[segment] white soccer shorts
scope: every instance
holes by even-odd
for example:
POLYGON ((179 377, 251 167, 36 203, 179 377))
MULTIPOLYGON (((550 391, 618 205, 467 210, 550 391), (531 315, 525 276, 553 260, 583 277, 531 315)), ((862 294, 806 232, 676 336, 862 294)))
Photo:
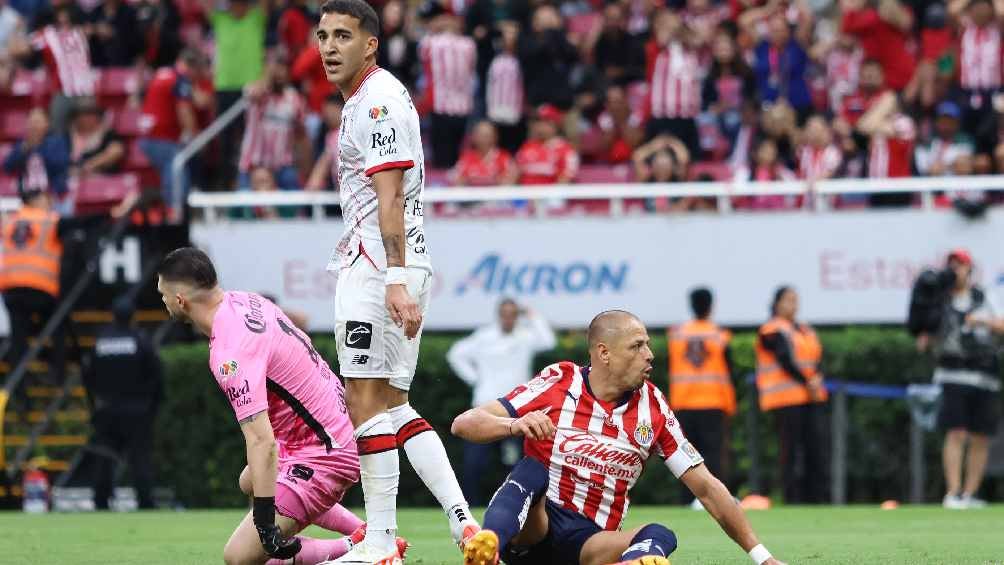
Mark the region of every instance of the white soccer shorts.
MULTIPOLYGON (((390 386, 403 391, 409 391, 416 369, 422 329, 411 341, 405 337, 403 328, 399 328, 390 317, 385 304, 385 274, 377 269, 365 256, 358 256, 354 264, 340 269, 335 294, 335 332, 340 374, 346 378, 388 378, 390 386)), ((410 295, 417 303, 424 319, 428 308, 432 284, 432 273, 427 269, 408 267, 407 272, 407 287, 410 295)))

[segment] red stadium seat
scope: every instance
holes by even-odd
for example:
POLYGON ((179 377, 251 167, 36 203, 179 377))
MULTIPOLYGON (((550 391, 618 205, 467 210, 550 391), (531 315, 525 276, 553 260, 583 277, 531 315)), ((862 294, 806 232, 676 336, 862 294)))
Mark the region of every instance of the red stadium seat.
POLYGON ((114 123, 114 129, 121 135, 127 137, 139 137, 145 135, 151 125, 149 118, 145 116, 140 108, 134 107, 124 107, 115 112, 114 123))
POLYGON ((17 110, 10 111, 0 115, 0 139, 7 140, 17 140, 23 138, 27 127, 27 112, 17 110))
POLYGON ((695 180, 704 175, 708 175, 715 181, 728 181, 732 179, 733 175, 731 167, 728 163, 719 161, 702 161, 691 164, 688 175, 691 180, 695 180))
POLYGON ((13 143, 0 143, 0 167, 5 160, 8 155, 13 149, 13 143))
POLYGON ((130 142, 128 145, 125 164, 125 168, 129 170, 133 170, 150 168, 152 166, 146 156, 140 148, 138 142, 130 142))
POLYGON ((48 93, 49 87, 48 77, 44 69, 32 70, 19 69, 16 73, 10 89, 10 96, 22 98, 38 98, 43 97, 48 93))
POLYGON ((110 68, 102 69, 99 73, 96 88, 96 92, 98 96, 103 97, 109 96, 114 97, 118 96, 125 97, 138 92, 140 88, 140 75, 135 69, 127 68, 110 68))
POLYGON ((137 175, 130 173, 115 175, 89 175, 81 177, 77 182, 77 201, 78 205, 116 204, 122 200, 126 195, 139 190, 139 181, 137 175))
POLYGON ((630 168, 625 165, 618 166, 604 165, 581 165, 576 181, 583 184, 625 183, 630 181, 630 168))
POLYGON ((17 178, 0 172, 0 197, 8 197, 17 196, 17 178))

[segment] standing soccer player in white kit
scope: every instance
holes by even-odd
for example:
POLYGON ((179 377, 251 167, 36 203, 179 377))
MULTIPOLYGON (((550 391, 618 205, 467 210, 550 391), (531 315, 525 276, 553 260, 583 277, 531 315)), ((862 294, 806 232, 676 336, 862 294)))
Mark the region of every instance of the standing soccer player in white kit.
POLYGON ((345 230, 327 268, 339 272, 336 291, 335 330, 341 374, 346 378, 348 407, 358 445, 368 527, 365 540, 334 563, 368 565, 390 563, 396 558, 396 500, 399 478, 398 447, 403 447, 415 470, 446 511, 454 540, 461 543, 478 531, 441 442, 434 430, 408 403, 408 393, 417 363, 422 320, 427 308, 432 280, 432 269, 423 228, 424 161, 418 116, 407 90, 394 76, 375 65, 379 28, 376 12, 363 0, 329 0, 323 4, 316 36, 328 80, 337 84, 345 99, 339 136, 340 151, 338 173, 345 230))

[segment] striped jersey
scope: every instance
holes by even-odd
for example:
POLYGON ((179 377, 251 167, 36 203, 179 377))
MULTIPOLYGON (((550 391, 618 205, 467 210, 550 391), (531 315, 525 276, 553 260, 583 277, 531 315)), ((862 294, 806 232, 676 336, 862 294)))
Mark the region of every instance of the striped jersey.
POLYGON ((677 477, 704 460, 685 437, 664 396, 654 384, 647 380, 639 390, 629 393, 618 403, 606 403, 594 397, 588 383, 589 368, 565 361, 547 367, 528 383, 518 387, 499 400, 514 419, 536 410, 546 410, 557 429, 554 439, 538 441, 526 438, 524 448, 526 455, 539 461, 548 468, 549 480, 546 496, 554 503, 585 516, 605 530, 613 531, 620 528, 629 506, 628 492, 638 479, 648 458, 653 452, 663 459, 670 470, 677 477))
POLYGON ((306 103, 301 95, 292 87, 287 87, 282 92, 276 93, 270 92, 251 102, 247 111, 246 122, 239 163, 239 171, 248 172, 257 167, 264 167, 274 171, 294 164, 294 149, 297 131, 302 130, 306 114, 306 103))
POLYGON ((51 25, 31 34, 30 38, 33 49, 42 53, 44 61, 56 91, 67 96, 92 96, 95 91, 95 75, 91 64, 88 40, 80 27, 61 28, 51 25))
POLYGON ((993 90, 1001 87, 1002 63, 1002 42, 1001 33, 997 25, 993 24, 983 27, 977 26, 968 21, 964 21, 959 42, 959 51, 960 84, 963 89, 972 90, 993 90))
POLYGON ((419 53, 426 75, 426 96, 431 105, 433 113, 455 116, 466 116, 472 113, 477 54, 476 44, 470 37, 452 33, 440 33, 429 36, 422 41, 419 47, 419 53))
POLYGON ((379 172, 394 169, 403 169, 405 249, 405 266, 432 269, 425 239, 423 217, 424 159, 418 114, 406 87, 387 70, 374 66, 369 69, 358 87, 347 98, 343 107, 338 142, 338 181, 344 225, 343 235, 333 252, 327 267, 328 271, 336 271, 351 264, 360 255, 364 255, 379 270, 386 269, 386 258, 378 220, 378 201, 371 176, 379 172))

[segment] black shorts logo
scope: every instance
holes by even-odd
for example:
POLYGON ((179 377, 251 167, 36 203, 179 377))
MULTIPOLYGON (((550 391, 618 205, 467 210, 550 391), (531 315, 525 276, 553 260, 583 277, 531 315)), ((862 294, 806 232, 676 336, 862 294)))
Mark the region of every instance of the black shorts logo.
POLYGON ((299 479, 305 481, 309 481, 312 477, 314 473, 314 470, 302 464, 294 464, 288 471, 288 477, 295 479, 299 479))
POLYGON ((367 322, 349 321, 346 324, 345 346, 354 349, 368 349, 371 347, 372 335, 372 324, 367 322))
POLYGON ((370 356, 361 354, 359 355, 353 355, 351 362, 353 364, 360 365, 364 365, 368 363, 369 357, 370 356))

